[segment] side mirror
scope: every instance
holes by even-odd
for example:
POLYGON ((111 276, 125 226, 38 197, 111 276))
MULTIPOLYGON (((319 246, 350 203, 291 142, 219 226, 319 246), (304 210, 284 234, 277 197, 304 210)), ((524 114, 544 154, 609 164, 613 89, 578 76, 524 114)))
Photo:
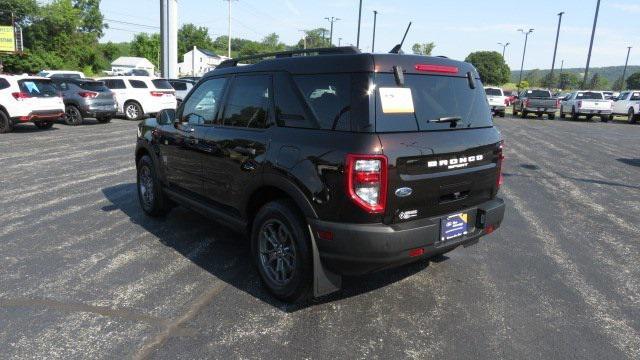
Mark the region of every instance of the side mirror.
POLYGON ((163 125, 176 124, 177 120, 176 111, 175 109, 164 109, 157 113, 156 117, 158 124, 163 125))

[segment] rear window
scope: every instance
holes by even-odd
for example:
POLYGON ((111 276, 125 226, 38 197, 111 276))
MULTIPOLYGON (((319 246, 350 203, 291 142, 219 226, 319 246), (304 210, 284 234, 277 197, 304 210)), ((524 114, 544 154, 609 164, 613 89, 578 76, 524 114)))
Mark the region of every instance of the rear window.
POLYGON ((486 95, 493 96, 502 96, 501 90, 499 89, 486 88, 485 91, 486 95))
POLYGON ((81 88, 85 90, 99 92, 106 92, 110 90, 105 86, 106 85, 102 82, 82 82, 78 84, 80 88, 81 88))
POLYGON ((171 90, 173 90, 174 89, 170 83, 167 80, 163 79, 155 79, 151 81, 154 85, 156 89, 171 90))
POLYGON ((109 88, 112 89, 126 89, 126 86, 123 80, 115 79, 111 79, 109 80, 104 80, 105 85, 109 88))
POLYGON ((133 88, 147 88, 147 86, 145 82, 138 80, 129 80, 130 83, 133 88))
POLYGON ((172 82, 170 83, 173 88, 174 89, 178 91, 186 91, 187 89, 187 84, 184 82, 172 82))
POLYGON ((55 73, 57 74, 53 74, 49 77, 54 78, 59 78, 76 79, 80 79, 83 77, 79 74, 75 73, 55 73))
POLYGON ((581 92, 577 93, 576 99, 585 99, 602 100, 603 98, 602 93, 598 92, 581 92))
POLYGON ((20 91, 28 94, 33 97, 53 97, 58 96, 58 92, 55 86, 52 81, 47 80, 35 79, 27 79, 18 81, 19 85, 20 91))
POLYGON ((551 96, 550 92, 549 91, 541 90, 528 90, 525 92, 525 96, 531 98, 550 98, 551 96))
POLYGON ((376 132, 395 132, 418 131, 445 130, 451 129, 451 123, 439 123, 434 121, 446 118, 459 118, 456 128, 468 128, 489 127, 493 125, 490 110, 487 103, 485 93, 479 80, 476 80, 476 88, 472 90, 466 77, 460 77, 405 74, 405 88, 410 88, 414 109, 414 113, 383 113, 380 98, 380 88, 393 88, 397 87, 395 79, 393 74, 376 74, 375 83, 377 88, 376 115, 376 132))
POLYGON ((0 78, 0 90, 5 89, 10 87, 10 86, 9 82, 5 79, 4 78, 0 78))

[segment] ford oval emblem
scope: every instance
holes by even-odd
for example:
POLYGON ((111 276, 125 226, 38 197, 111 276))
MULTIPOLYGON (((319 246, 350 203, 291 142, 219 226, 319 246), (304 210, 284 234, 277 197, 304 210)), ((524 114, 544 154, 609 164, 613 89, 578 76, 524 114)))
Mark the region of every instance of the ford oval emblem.
POLYGON ((395 195, 398 197, 406 197, 411 195, 412 193, 412 189, 408 187, 401 187, 403 188, 399 188, 395 191, 395 195))

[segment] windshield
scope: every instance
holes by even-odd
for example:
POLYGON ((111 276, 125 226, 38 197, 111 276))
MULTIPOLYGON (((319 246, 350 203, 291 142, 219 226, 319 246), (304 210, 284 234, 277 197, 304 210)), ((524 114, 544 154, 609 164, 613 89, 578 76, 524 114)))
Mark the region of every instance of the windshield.
POLYGON ((19 81, 19 85, 21 92, 27 93, 32 97, 53 97, 58 96, 58 92, 56 88, 53 83, 49 80, 37 79, 27 79, 19 81))
POLYGON ((470 88, 467 77, 460 77, 425 75, 405 75, 405 88, 410 89, 414 111, 401 113, 384 112, 380 100, 380 88, 398 88, 393 74, 376 74, 376 82, 378 98, 376 108, 376 132, 428 131, 433 130, 448 130, 452 128, 465 128, 488 127, 493 126, 491 114, 481 82, 477 79, 475 89, 470 88))
POLYGON ((485 88, 485 91, 486 95, 493 96, 502 96, 501 90, 499 89, 489 88, 485 88))
POLYGON ((578 99, 597 100, 602 100, 603 98, 602 93, 598 92, 578 92, 576 98, 578 99))

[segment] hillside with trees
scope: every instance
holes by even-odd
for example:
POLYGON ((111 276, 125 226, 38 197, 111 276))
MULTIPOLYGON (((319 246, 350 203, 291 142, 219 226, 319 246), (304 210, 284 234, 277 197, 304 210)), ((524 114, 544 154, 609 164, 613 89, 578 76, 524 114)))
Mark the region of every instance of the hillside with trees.
MULTIPOLYGON (((620 90, 620 79, 622 76, 624 66, 611 66, 609 67, 600 67, 590 68, 589 73, 589 78, 587 81, 587 87, 600 90, 616 89, 620 90)), ((557 84, 562 83, 565 89, 572 89, 580 87, 584 76, 585 68, 566 68, 562 70, 563 79, 559 79, 560 71, 557 67, 554 71, 554 79, 553 83, 557 84)), ((531 86, 544 86, 549 87, 549 78, 550 70, 533 69, 523 71, 523 80, 527 80, 531 86)), ((630 66, 627 67, 627 78, 632 74, 640 71, 640 66, 630 66)), ((517 70, 511 72, 511 82, 517 83, 521 71, 517 70)))

